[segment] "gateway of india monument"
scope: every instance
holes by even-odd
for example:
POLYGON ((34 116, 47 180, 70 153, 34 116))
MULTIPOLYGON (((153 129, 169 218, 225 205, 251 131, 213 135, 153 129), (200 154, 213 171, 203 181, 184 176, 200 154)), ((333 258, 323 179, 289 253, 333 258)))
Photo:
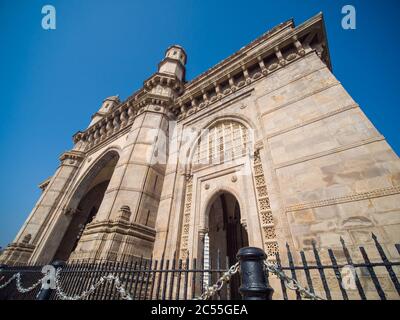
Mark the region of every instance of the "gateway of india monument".
POLYGON ((394 245, 400 241, 400 159, 333 74, 323 16, 319 14, 295 27, 293 20, 283 22, 189 82, 184 78, 188 55, 181 46, 173 45, 167 49, 154 74, 143 82, 143 87, 122 102, 117 95, 106 98, 99 108, 85 106, 94 110, 89 126, 73 135, 73 148, 61 154, 59 166, 52 176, 40 184, 42 194, 14 240, 2 253, 0 262, 8 265, 25 264, 47 264, 54 260, 75 261, 91 260, 128 261, 140 257, 160 259, 184 258, 215 259, 217 254, 227 257, 232 264, 238 249, 244 246, 261 247, 273 260, 276 252, 283 252, 287 242, 293 250, 309 249, 314 241, 319 250, 340 247, 341 236, 350 249, 363 245, 367 251, 374 248, 371 232, 375 234, 390 258, 398 258, 394 245))

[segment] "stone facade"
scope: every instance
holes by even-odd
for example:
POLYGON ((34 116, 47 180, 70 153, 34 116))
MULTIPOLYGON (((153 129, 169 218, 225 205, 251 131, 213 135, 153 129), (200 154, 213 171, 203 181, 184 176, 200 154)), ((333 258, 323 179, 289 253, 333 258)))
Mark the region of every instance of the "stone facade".
MULTIPOLYGON (((6 248, 1 258, 2 264, 47 263, 71 250, 69 260, 94 259, 127 259, 141 256, 158 258, 195 257, 202 259, 204 235, 215 229, 209 221, 223 221, 208 215, 224 210, 215 208, 216 199, 224 193, 237 200, 240 211, 239 223, 247 232, 249 245, 264 248, 271 258, 288 243, 294 249, 308 249, 313 239, 321 250, 339 246, 341 236, 349 246, 364 245, 371 257, 376 256, 370 235, 373 231, 384 245, 389 257, 397 258, 393 245, 400 242, 400 162, 398 157, 332 73, 323 18, 321 13, 295 28, 292 20, 279 25, 193 80, 185 82, 186 53, 180 46, 171 46, 158 66, 158 71, 143 83, 143 87, 123 102, 116 96, 106 99, 94 115, 88 128, 74 135, 74 147, 60 157, 61 164, 53 176, 40 185, 44 192, 12 244, 6 248), (202 158, 221 159, 222 150, 229 153, 234 161, 214 161, 210 164, 200 163, 202 158), (194 139, 185 139, 188 129, 193 133, 194 139), (103 188, 95 191, 88 193, 102 183, 103 188), (212 135, 203 136, 204 128, 212 135), (161 150, 168 150, 163 158, 161 150), (94 211, 88 212, 91 203, 94 211)), ((210 235, 209 252, 216 245, 210 235)))

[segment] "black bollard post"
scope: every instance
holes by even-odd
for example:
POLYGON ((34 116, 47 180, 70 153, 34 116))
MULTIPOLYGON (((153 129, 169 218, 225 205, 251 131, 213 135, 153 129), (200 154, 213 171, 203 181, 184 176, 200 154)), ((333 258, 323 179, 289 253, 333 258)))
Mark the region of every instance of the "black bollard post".
MULTIPOLYGON (((42 283, 42 287, 37 296, 36 300, 49 300, 50 296, 54 289, 50 288, 43 288, 43 284, 42 283)), ((65 262, 57 260, 51 264, 55 269, 56 271, 58 268, 62 268, 65 266, 65 262)))
POLYGON ((264 260, 266 256, 263 250, 255 247, 244 247, 239 250, 237 254, 240 263, 241 283, 239 290, 243 300, 272 300, 273 290, 272 288, 268 286, 264 270, 264 260))

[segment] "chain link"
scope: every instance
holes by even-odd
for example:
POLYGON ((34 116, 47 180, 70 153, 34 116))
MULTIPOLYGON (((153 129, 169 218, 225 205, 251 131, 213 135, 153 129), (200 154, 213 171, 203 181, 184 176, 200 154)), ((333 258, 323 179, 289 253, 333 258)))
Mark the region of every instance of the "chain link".
MULTIPOLYGON (((0 285, 0 289, 2 289, 8 286, 14 279, 16 280, 16 284, 17 290, 21 293, 26 293, 33 290, 34 289, 39 285, 41 284, 44 277, 40 279, 31 286, 27 288, 24 288, 21 283, 21 273, 16 273, 5 282, 4 284, 0 285)), ((2 280, 4 279, 4 275, 1 279, 2 280)))
POLYGON ((304 298, 312 300, 324 300, 323 298, 311 292, 308 288, 301 286, 297 280, 290 277, 285 274, 277 265, 266 260, 265 259, 264 264, 265 266, 268 271, 275 275, 284 282, 285 287, 291 290, 299 292, 300 296, 304 298))
MULTIPOLYGON (((289 289, 294 291, 298 291, 300 295, 304 298, 314 300, 324 300, 323 298, 313 293, 307 288, 300 285, 298 281, 294 279, 287 276, 277 265, 265 260, 264 263, 266 270, 277 276, 279 279, 283 280, 285 286, 289 289)), ((225 284, 228 283, 231 277, 238 272, 240 267, 239 263, 238 261, 235 265, 231 266, 229 270, 222 275, 215 284, 207 288, 205 292, 197 299, 203 300, 207 300, 211 298, 220 291, 225 284)))
MULTIPOLYGON (((98 281, 80 295, 70 296, 63 292, 60 283, 60 274, 62 269, 58 268, 56 272, 56 277, 55 279, 57 296, 64 300, 79 300, 87 298, 106 282, 113 283, 114 286, 124 300, 131 300, 133 299, 125 289, 119 277, 112 274, 106 276, 102 276, 98 281)), ((264 261, 265 269, 275 275, 284 282, 285 287, 291 290, 296 291, 304 298, 314 300, 324 300, 323 298, 313 293, 307 288, 300 285, 298 281, 288 276, 275 264, 266 260, 264 261)), ((238 272, 240 268, 239 262, 237 262, 228 269, 217 281, 214 285, 208 287, 205 292, 200 295, 197 299, 202 300, 207 300, 211 298, 221 290, 225 284, 229 282, 232 276, 238 272)), ((17 290, 21 293, 25 293, 31 291, 39 285, 41 284, 44 277, 40 279, 31 286, 27 288, 24 288, 21 283, 21 273, 17 273, 0 286, 0 289, 7 287, 15 278, 17 290)), ((0 281, 2 281, 5 277, 3 276, 0 281)))
POLYGON ((228 271, 227 271, 219 278, 215 284, 207 288, 205 292, 198 298, 196 299, 201 300, 207 300, 211 298, 222 289, 223 286, 230 281, 231 277, 238 272, 240 267, 239 262, 237 262, 237 263, 231 266, 228 271))
POLYGON ((63 292, 60 283, 60 278, 61 268, 58 268, 56 272, 56 280, 55 278, 56 286, 56 290, 57 296, 61 298, 61 300, 81 300, 86 298, 92 294, 100 287, 105 283, 115 281, 112 283, 121 296, 123 300, 134 300, 130 295, 125 289, 120 280, 118 276, 114 276, 112 273, 106 276, 102 276, 95 284, 91 285, 89 289, 83 292, 81 295, 69 296, 63 292))

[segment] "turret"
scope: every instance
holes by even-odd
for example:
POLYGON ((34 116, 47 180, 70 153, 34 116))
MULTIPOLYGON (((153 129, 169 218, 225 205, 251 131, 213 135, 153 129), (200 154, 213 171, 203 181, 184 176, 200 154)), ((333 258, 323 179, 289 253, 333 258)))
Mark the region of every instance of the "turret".
POLYGON ((159 73, 164 73, 174 75, 181 81, 184 81, 185 77, 185 66, 187 57, 184 49, 180 46, 176 45, 172 45, 167 49, 165 53, 165 57, 159 64, 158 69, 159 73))
POLYGON ((118 95, 114 96, 111 96, 105 99, 102 104, 99 110, 93 116, 92 114, 92 119, 89 125, 89 127, 100 120, 107 114, 120 104, 120 100, 118 95))

